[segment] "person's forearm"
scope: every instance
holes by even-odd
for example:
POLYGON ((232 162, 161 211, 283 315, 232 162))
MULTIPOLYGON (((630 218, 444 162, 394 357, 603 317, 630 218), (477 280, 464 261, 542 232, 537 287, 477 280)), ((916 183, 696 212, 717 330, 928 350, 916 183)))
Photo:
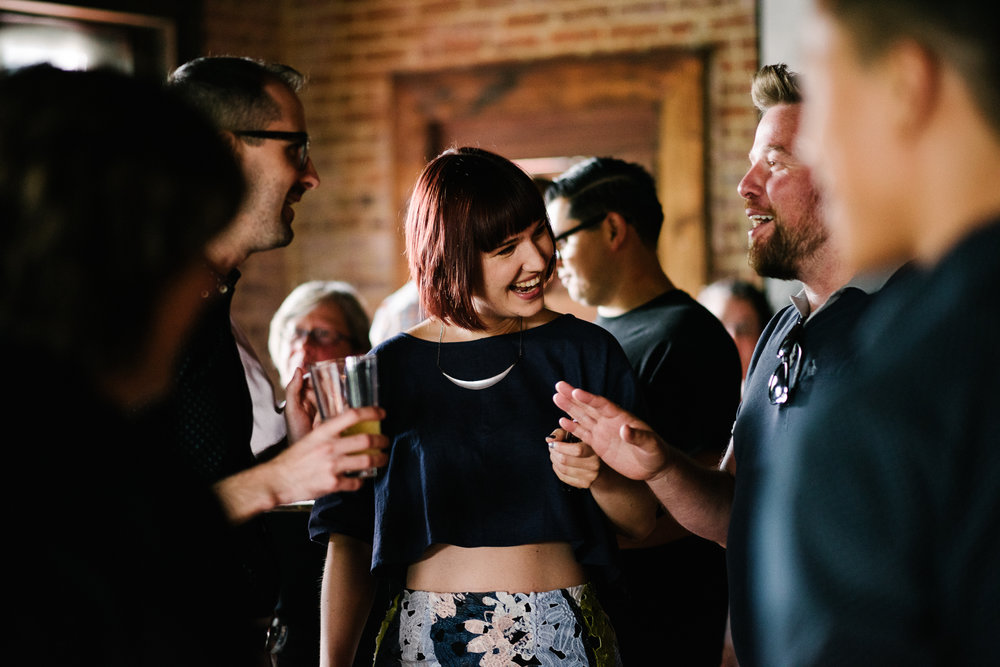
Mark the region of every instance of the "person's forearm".
POLYGON ((656 517, 654 530, 645 538, 640 540, 632 539, 622 536, 618 536, 619 547, 624 549, 649 548, 676 541, 683 538, 689 537, 693 534, 682 526, 668 513, 663 513, 656 517))
POLYGON ((657 499, 679 524, 692 533, 726 546, 727 536, 734 489, 734 478, 729 472, 704 467, 679 451, 674 451, 669 466, 660 474, 647 482, 657 499))
POLYGON ((342 535, 331 535, 324 570, 321 593, 320 667, 337 667, 353 664, 355 654, 373 603, 375 584, 370 572, 371 556, 371 547, 364 542, 342 535))
POLYGON ((213 488, 228 518, 234 523, 241 523, 278 505, 281 501, 268 483, 267 469, 268 463, 262 463, 223 479, 216 483, 213 488))
POLYGON ((609 468, 604 467, 590 489, 596 501, 615 528, 617 533, 630 539, 641 540, 648 536, 656 525, 656 501, 646 484, 625 478, 609 468))

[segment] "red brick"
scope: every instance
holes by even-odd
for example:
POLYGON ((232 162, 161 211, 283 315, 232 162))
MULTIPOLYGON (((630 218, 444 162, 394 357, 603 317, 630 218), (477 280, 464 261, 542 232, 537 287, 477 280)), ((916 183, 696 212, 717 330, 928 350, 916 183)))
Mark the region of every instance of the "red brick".
POLYGON ((571 11, 562 12, 559 16, 560 19, 567 22, 571 22, 594 19, 606 19, 609 15, 609 9, 606 7, 590 7, 571 11))
POLYGON ((585 30, 563 31, 556 31, 552 36, 552 41, 556 43, 577 42, 587 42, 592 43, 598 38, 599 32, 595 29, 589 29, 585 30))
POLYGON ((511 27, 521 27, 531 25, 538 25, 544 23, 549 20, 549 13, 537 13, 512 15, 506 19, 506 24, 511 27))
POLYGON ((645 24, 647 25, 637 25, 612 27, 610 31, 611 36, 617 38, 627 38, 644 37, 658 33, 660 30, 658 25, 645 24))

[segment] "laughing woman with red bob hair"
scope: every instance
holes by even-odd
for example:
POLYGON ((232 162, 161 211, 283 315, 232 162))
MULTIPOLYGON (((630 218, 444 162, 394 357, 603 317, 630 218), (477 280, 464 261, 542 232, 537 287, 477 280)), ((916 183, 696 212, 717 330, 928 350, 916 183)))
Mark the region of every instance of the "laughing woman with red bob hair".
POLYGON ((641 409, 630 365, 616 341, 599 327, 544 308, 544 287, 554 271, 554 241, 541 194, 529 175, 505 158, 477 148, 450 149, 431 161, 417 180, 405 224, 409 265, 428 319, 376 347, 386 419, 381 426, 391 443, 389 466, 359 493, 328 496, 317 501, 309 526, 314 539, 329 543, 323 586, 322 664, 350 664, 378 576, 391 580, 400 592, 388 612, 377 648, 375 665, 620 664, 614 634, 594 594, 594 582, 614 575, 614 532, 640 537, 652 529, 656 506, 643 487, 601 467, 585 444, 564 442, 552 396, 556 381, 575 379, 594 392, 610 392, 618 401, 641 409))

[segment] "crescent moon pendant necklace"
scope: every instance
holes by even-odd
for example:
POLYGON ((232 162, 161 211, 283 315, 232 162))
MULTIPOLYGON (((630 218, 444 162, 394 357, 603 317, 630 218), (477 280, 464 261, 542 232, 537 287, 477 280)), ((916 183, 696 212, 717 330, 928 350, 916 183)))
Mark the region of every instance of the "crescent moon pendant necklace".
POLYGON ((441 367, 440 362, 441 348, 443 337, 444 324, 442 321, 439 335, 437 361, 438 369, 444 377, 454 384, 460 387, 471 390, 482 390, 494 386, 505 378, 518 362, 521 358, 523 354, 523 318, 520 318, 519 346, 518 355, 512 364, 498 374, 487 378, 476 380, 462 380, 454 377, 446 373, 441 367))

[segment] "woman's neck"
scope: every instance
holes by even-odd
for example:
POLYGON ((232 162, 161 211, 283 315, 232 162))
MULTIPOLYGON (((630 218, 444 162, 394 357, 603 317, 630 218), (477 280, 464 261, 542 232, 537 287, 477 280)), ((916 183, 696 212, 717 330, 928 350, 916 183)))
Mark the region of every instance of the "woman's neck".
POLYGON ((487 328, 480 330, 462 328, 454 324, 435 319, 434 322, 440 332, 439 337, 444 342, 458 342, 474 340, 515 333, 522 331, 525 327, 525 319, 520 317, 500 318, 494 320, 482 319, 487 328))
POLYGON ((528 317, 503 318, 495 323, 487 322, 487 329, 481 330, 473 330, 459 327, 452 323, 443 323, 439 318, 431 317, 408 330, 406 333, 416 338, 437 342, 440 336, 441 342, 463 342, 519 332, 523 324, 523 331, 548 323, 562 314, 546 309, 542 309, 537 313, 528 317))

